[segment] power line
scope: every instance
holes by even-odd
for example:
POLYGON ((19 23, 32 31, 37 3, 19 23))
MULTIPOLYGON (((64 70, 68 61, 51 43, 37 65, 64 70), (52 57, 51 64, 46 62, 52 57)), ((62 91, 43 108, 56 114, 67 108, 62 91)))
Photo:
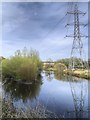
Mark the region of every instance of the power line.
MULTIPOLYGON (((69 1, 68 4, 67 12, 71 10, 72 12, 73 6, 73 2, 70 3, 69 1)), ((69 14, 67 20, 67 24, 69 24, 71 19, 71 14, 69 14)), ((67 35, 68 33, 69 27, 67 27, 67 35)), ((66 27, 66 26, 65 25, 65 27, 66 27)))
POLYGON ((52 28, 44 37, 45 40, 48 36, 49 35, 56 29, 57 25, 59 25, 64 19, 66 15, 63 15, 65 16, 61 18, 52 28))

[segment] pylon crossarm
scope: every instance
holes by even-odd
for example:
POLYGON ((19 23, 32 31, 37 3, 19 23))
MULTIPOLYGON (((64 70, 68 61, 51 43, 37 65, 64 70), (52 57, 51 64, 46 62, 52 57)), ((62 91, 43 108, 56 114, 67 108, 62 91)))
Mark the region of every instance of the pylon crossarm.
POLYGON ((78 35, 66 35, 66 37, 79 37, 77 38, 82 37, 88 38, 87 37, 89 36, 80 35, 82 36, 78 35))
MULTIPOLYGON (((75 24, 75 25, 79 25, 84 27, 88 25, 89 24, 78 23, 80 24, 75 24)), ((73 26, 74 24, 75 23, 68 23, 70 24, 66 24, 65 27, 69 26, 73 26)))
POLYGON ((78 11, 69 11, 71 12, 67 12, 67 14, 76 14, 85 15, 86 13, 78 11))

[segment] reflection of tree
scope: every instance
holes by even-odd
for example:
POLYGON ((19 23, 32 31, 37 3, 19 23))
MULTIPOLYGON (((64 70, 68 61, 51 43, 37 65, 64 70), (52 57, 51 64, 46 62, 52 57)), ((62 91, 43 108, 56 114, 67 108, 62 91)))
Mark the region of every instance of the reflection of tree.
POLYGON ((45 71, 45 74, 48 81, 52 81, 53 79, 53 71, 45 71))
POLYGON ((59 73, 59 75, 56 71, 54 74, 55 79, 60 80, 64 79, 64 75, 59 73))
POLYGON ((13 81, 9 82, 11 81, 8 82, 8 81, 4 84, 4 88, 5 92, 10 94, 12 97, 13 98, 17 99, 15 100, 22 99, 24 101, 28 99, 29 97, 29 99, 33 99, 37 97, 35 96, 38 96, 40 91, 40 87, 42 83, 42 81, 40 77, 39 79, 36 83, 25 85, 27 84, 23 84, 13 81))
POLYGON ((75 117, 78 118, 83 118, 83 114, 84 116, 83 112, 84 114, 84 105, 86 97, 85 97, 87 90, 86 82, 85 84, 83 80, 80 80, 80 78, 78 79, 73 78, 75 77, 69 76, 68 80, 69 80, 71 91, 73 99, 74 104, 74 108, 75 110, 71 112, 74 112, 75 113, 75 117))

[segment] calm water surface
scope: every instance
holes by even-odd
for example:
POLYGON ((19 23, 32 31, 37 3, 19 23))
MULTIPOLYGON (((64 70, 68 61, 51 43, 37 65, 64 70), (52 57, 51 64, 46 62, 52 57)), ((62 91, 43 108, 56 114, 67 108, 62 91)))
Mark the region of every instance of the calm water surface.
POLYGON ((66 76, 56 75, 52 72, 47 72, 43 71, 42 73, 42 77, 40 78, 39 78, 38 82, 33 85, 34 84, 28 85, 20 84, 16 82, 8 82, 4 84, 3 89, 5 97, 7 97, 11 96, 12 98, 12 102, 13 102, 15 107, 17 108, 21 108, 33 107, 37 106, 38 103, 45 107, 45 109, 49 110, 59 116, 63 116, 67 118, 74 117, 82 116, 83 117, 88 117, 88 113, 85 111, 90 108, 88 108, 88 84, 90 84, 90 82, 89 81, 85 79, 72 77, 66 76), (80 110, 82 111, 84 112, 80 112, 80 110))

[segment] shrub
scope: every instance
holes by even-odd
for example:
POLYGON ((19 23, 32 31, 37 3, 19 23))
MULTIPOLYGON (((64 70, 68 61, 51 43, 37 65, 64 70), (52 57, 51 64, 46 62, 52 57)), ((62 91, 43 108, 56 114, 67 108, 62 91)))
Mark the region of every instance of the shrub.
POLYGON ((36 50, 32 50, 32 55, 31 52, 29 54, 28 50, 25 52, 26 51, 22 52, 19 50, 15 52, 15 56, 12 56, 11 58, 3 60, 2 63, 2 71, 4 78, 11 78, 19 80, 26 80, 24 81, 31 80, 29 81, 37 79, 37 77, 40 73, 42 69, 42 65, 40 60, 38 52, 36 50))
POLYGON ((54 67, 55 67, 55 71, 60 74, 61 72, 62 74, 64 70, 68 68, 62 63, 56 63, 54 67))

